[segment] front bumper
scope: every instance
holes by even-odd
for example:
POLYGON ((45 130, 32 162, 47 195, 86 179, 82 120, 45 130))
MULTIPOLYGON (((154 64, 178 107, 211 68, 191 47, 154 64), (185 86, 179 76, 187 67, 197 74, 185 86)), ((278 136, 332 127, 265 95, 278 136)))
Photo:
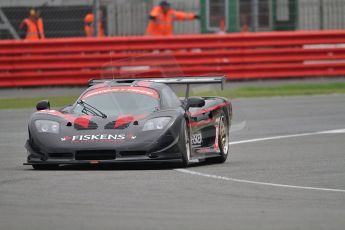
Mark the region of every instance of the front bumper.
POLYGON ((139 145, 131 146, 126 146, 109 148, 109 146, 105 148, 101 147, 95 148, 73 148, 66 150, 67 149, 45 148, 43 151, 38 148, 28 140, 25 145, 28 152, 27 161, 24 165, 43 164, 102 164, 122 162, 150 162, 152 161, 157 162, 176 161, 181 160, 181 152, 179 146, 179 137, 177 136, 176 138, 172 139, 170 143, 163 144, 158 142, 145 148, 140 148, 139 145))
POLYGON ((96 165, 100 164, 104 165, 109 164, 116 164, 133 163, 131 164, 140 163, 174 163, 181 162, 181 159, 159 159, 139 160, 132 159, 130 160, 109 160, 105 161, 103 160, 83 161, 79 160, 71 161, 57 161, 59 160, 53 161, 32 161, 24 163, 22 164, 25 165, 96 165))

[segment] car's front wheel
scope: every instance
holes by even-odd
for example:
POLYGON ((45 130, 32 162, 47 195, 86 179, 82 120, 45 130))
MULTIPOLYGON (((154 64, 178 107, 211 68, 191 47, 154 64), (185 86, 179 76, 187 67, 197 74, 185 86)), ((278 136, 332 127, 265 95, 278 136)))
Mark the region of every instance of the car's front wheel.
POLYGON ((182 155, 182 167, 186 167, 190 164, 191 156, 191 146, 189 128, 187 124, 187 121, 184 121, 182 127, 180 135, 180 147, 182 155))
POLYGON ((220 152, 220 156, 208 159, 209 162, 216 163, 224 163, 226 160, 228 156, 229 152, 229 127, 228 122, 225 116, 224 112, 223 111, 219 118, 218 133, 218 144, 220 152))

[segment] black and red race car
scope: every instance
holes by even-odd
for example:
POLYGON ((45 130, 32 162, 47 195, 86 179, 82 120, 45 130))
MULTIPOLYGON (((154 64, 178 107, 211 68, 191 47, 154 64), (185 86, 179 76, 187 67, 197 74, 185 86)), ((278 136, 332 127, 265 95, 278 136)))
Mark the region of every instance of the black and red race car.
POLYGON ((36 107, 38 111, 31 116, 28 126, 29 137, 25 146, 28 152, 26 165, 31 165, 35 169, 49 169, 68 164, 94 164, 122 162, 171 161, 180 161, 182 166, 186 166, 195 161, 210 160, 217 162, 224 162, 227 158, 229 150, 229 132, 232 115, 232 105, 227 99, 218 97, 189 97, 189 84, 223 84, 224 77, 212 77, 192 78, 183 78, 99 80, 90 80, 90 86, 81 95, 74 104, 58 110, 50 110, 50 104, 47 100, 39 102, 36 107), (174 92, 168 84, 187 84, 186 97, 181 99, 174 92))

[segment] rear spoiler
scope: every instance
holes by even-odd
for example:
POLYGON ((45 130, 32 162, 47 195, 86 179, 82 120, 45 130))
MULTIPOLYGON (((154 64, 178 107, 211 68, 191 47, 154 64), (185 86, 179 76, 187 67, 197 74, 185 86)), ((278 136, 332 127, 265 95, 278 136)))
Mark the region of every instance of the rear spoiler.
POLYGON ((204 77, 191 77, 185 76, 185 77, 163 78, 141 78, 119 79, 93 79, 88 82, 89 87, 98 84, 107 82, 111 83, 124 84, 128 84, 132 83, 136 81, 150 81, 159 83, 170 84, 183 84, 187 85, 186 90, 186 96, 184 97, 188 98, 189 97, 190 85, 201 84, 220 84, 221 86, 221 90, 224 90, 224 84, 226 79, 224 76, 204 77))

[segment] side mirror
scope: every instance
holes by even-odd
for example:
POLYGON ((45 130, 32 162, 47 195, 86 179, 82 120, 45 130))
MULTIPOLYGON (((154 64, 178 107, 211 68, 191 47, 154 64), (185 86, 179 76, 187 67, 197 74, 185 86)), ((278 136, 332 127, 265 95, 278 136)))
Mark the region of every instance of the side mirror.
POLYGON ((41 100, 43 101, 38 102, 36 106, 37 111, 44 110, 49 110, 50 108, 50 102, 47 100, 41 100))
POLYGON ((205 100, 203 98, 199 97, 189 97, 187 100, 187 107, 186 105, 187 109, 186 107, 187 111, 190 107, 203 107, 205 104, 205 100))

